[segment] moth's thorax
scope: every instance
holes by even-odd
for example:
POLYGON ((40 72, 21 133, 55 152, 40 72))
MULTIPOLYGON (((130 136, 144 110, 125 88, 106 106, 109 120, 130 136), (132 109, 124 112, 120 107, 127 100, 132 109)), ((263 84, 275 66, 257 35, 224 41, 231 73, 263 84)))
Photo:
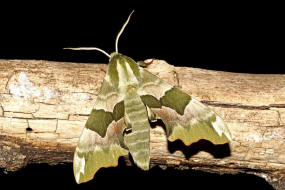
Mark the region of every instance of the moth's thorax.
POLYGON ((139 66, 138 65, 134 60, 129 57, 126 56, 119 53, 113 52, 115 53, 112 53, 110 58, 108 67, 107 76, 112 85, 116 86, 120 89, 125 89, 128 85, 137 86, 138 82, 140 78, 139 66))

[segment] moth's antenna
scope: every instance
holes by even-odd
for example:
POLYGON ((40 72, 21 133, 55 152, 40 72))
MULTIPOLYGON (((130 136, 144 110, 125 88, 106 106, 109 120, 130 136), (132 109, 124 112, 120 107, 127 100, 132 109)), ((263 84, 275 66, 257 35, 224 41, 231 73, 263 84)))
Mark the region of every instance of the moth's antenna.
POLYGON ((62 49, 76 50, 95 50, 103 53, 110 58, 111 57, 110 54, 109 54, 105 51, 99 48, 95 47, 79 47, 77 48, 64 48, 62 49))
POLYGON ((115 47, 116 52, 118 53, 118 41, 120 36, 124 30, 129 21, 132 14, 133 14, 134 10, 130 13, 130 14, 127 20, 122 27, 118 34, 116 38, 115 47))

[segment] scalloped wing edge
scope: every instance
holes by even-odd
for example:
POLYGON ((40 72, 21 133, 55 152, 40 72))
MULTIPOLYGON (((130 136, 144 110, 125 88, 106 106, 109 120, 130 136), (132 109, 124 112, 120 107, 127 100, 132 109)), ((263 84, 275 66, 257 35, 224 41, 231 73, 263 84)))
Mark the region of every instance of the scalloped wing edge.
POLYGON ((181 90, 171 85, 143 68, 140 68, 140 72, 142 76, 141 83, 139 87, 138 92, 147 107, 151 109, 157 116, 161 118, 166 126, 166 130, 169 141, 174 141, 180 138, 187 146, 201 139, 205 139, 210 141, 215 144, 221 144, 228 143, 231 139, 231 135, 227 126, 220 117, 215 112, 205 105, 181 90))
POLYGON ((167 133, 169 141, 174 141, 179 139, 183 141, 185 145, 189 145, 202 139, 208 140, 215 144, 224 144, 230 142, 232 138, 229 130, 227 126, 219 116, 207 106, 193 98, 192 97, 190 101, 186 106, 183 115, 178 114, 174 109, 164 106, 160 108, 154 108, 152 109, 163 121, 166 126, 167 133))
POLYGON ((119 157, 127 155, 129 151, 121 146, 122 134, 125 126, 123 124, 123 119, 117 121, 119 122, 114 121, 109 125, 105 137, 103 138, 98 134, 94 131, 87 128, 84 128, 77 147, 74 154, 73 168, 76 181, 78 183, 86 182, 94 178, 95 173, 102 167, 106 167, 117 166, 119 157))

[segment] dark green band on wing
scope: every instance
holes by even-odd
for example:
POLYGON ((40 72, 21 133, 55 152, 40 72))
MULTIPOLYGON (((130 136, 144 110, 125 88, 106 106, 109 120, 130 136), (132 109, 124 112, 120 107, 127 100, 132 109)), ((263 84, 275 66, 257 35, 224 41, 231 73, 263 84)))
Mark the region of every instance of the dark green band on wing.
POLYGON ((96 132, 97 133, 102 137, 105 137, 107 129, 107 128, 109 125, 114 119, 113 120, 113 115, 111 112, 107 112, 103 110, 102 109, 98 110, 93 109, 86 123, 85 127, 96 132))
POLYGON ((162 105, 173 109, 178 113, 181 115, 184 115, 184 111, 186 106, 187 106, 191 99, 191 98, 189 95, 174 87, 172 89, 168 90, 162 98, 160 98, 160 101, 162 105))
POLYGON ((113 117, 115 121, 117 121, 123 117, 124 115, 124 111, 125 113, 124 108, 124 101, 120 101, 122 102, 117 103, 114 108, 113 113, 113 117))
POLYGON ((159 102, 154 96, 150 95, 144 95, 142 96, 141 97, 141 98, 144 104, 148 106, 150 108, 160 108, 161 106, 160 100, 159 102))

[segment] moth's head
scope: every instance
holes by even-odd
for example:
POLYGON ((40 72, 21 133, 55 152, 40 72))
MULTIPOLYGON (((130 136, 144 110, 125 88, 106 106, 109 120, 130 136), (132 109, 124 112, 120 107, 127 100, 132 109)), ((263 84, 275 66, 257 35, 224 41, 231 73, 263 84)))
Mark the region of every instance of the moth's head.
POLYGON ((118 41, 120 36, 124 30, 129 21, 132 14, 133 14, 134 10, 130 13, 130 14, 127 20, 124 24, 121 29, 117 35, 115 43, 115 52, 114 52, 110 54, 109 54, 105 51, 99 48, 95 47, 87 47, 71 48, 65 48, 63 49, 79 50, 94 50, 99 51, 103 53, 107 56, 109 57, 109 62, 112 62, 110 61, 119 58, 117 57, 123 56, 122 54, 118 53, 118 41))
POLYGON ((124 56, 123 54, 115 52, 111 53, 109 60, 109 63, 118 63, 122 62, 122 60, 124 56))
POLYGON ((123 54, 116 52, 114 52, 110 54, 109 62, 113 61, 120 58, 122 55, 123 54))
MULTIPOLYGON (((137 67, 137 63, 131 58, 127 56, 120 53, 114 52, 112 53, 111 53, 109 61, 109 64, 117 65, 118 64, 125 65, 126 63, 130 65, 132 68, 137 67)), ((125 67, 124 65, 123 67, 125 67)))

